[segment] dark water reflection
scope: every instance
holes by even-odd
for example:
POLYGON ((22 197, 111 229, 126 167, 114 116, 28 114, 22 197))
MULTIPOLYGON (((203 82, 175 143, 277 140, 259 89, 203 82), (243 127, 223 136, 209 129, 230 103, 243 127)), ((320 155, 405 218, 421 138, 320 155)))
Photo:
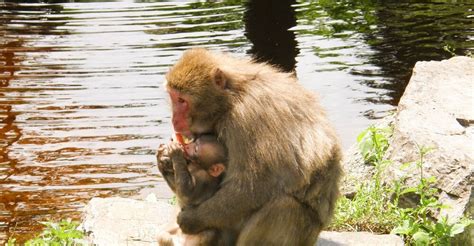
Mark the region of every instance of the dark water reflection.
POLYGON ((296 61, 295 59, 299 52, 298 51, 295 33, 290 29, 297 25, 294 5, 296 0, 280 0, 277 5, 271 0, 261 0, 257 1, 248 1, 246 4, 246 11, 244 12, 245 28, 245 36, 248 38, 252 45, 249 52, 257 61, 262 61, 271 63, 286 71, 291 72, 295 70, 296 61))
POLYGON ((25 3, 0 3, 0 231, 0 237, 26 235, 37 230, 37 221, 78 216, 81 207, 92 197, 120 196, 135 197, 154 191, 161 197, 169 197, 154 165, 154 151, 158 144, 167 140, 171 131, 168 104, 162 87, 163 75, 185 49, 196 46, 233 52, 239 55, 253 54, 258 59, 274 63, 286 70, 295 72, 304 86, 320 93, 322 102, 336 126, 346 147, 354 141, 355 136, 373 120, 383 116, 397 104, 416 61, 448 58, 452 55, 442 48, 447 45, 459 55, 474 51, 473 3, 451 1, 388 3, 364 1, 320 1, 311 3, 291 0, 277 1, 263 1, 185 2, 154 1, 132 2, 126 1, 93 3, 89 1, 61 3, 25 3))

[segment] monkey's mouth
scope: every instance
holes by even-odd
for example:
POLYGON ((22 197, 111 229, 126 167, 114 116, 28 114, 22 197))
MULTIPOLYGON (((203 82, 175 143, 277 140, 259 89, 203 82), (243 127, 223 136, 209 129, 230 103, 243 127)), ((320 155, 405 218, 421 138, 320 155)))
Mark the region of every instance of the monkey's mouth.
POLYGON ((185 134, 180 133, 176 132, 178 133, 175 133, 176 137, 176 139, 180 144, 184 146, 189 144, 195 141, 195 139, 191 134, 191 138, 190 136, 183 135, 185 134))

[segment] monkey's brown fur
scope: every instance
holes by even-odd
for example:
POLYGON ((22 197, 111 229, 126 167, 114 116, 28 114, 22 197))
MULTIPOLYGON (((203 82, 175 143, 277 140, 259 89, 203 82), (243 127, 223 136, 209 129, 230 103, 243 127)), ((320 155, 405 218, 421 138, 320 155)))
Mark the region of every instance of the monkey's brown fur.
MULTIPOLYGON (((197 143, 192 143, 193 147, 205 145, 207 152, 201 151, 197 153, 198 155, 194 161, 187 160, 182 146, 175 142, 171 142, 167 146, 161 145, 157 153, 160 172, 167 177, 166 180, 171 189, 176 193, 176 197, 180 206, 194 206, 199 204, 211 197, 218 190, 221 179, 221 173, 215 174, 220 176, 215 176, 208 173, 208 169, 215 165, 221 165, 226 159, 225 149, 216 140, 214 136, 201 136, 197 143)), ((159 234, 157 243, 161 246, 171 246, 184 244, 187 245, 212 245, 216 244, 218 239, 224 237, 215 230, 207 230, 195 235, 184 235, 179 229, 175 221, 159 234)))
POLYGON ((322 228, 327 225, 333 212, 336 200, 339 194, 338 184, 341 174, 340 160, 341 154, 338 140, 334 131, 313 94, 301 86, 291 74, 284 73, 266 64, 252 62, 251 60, 234 58, 224 54, 210 52, 204 49, 193 49, 186 52, 167 74, 167 88, 188 96, 190 108, 188 120, 190 129, 194 134, 215 133, 228 149, 228 169, 219 191, 196 208, 184 208, 177 218, 184 233, 194 233, 210 228, 234 231, 238 236, 237 245, 314 245, 322 228))

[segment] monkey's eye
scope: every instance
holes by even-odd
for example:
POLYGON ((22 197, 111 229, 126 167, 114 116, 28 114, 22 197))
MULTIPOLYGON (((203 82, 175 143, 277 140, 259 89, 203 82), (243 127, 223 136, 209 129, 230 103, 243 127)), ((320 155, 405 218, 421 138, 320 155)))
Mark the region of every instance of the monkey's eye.
POLYGON ((188 156, 191 160, 197 160, 199 159, 199 155, 198 153, 199 149, 197 144, 195 144, 194 148, 189 150, 191 153, 186 152, 188 156))
POLYGON ((177 100, 179 104, 180 103, 185 103, 186 102, 185 99, 184 99, 180 97, 179 96, 177 100))

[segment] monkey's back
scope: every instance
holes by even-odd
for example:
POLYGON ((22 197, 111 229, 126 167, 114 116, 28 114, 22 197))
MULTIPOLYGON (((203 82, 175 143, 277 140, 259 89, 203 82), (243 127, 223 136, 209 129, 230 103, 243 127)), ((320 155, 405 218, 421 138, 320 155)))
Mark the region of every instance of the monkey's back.
POLYGON ((230 159, 229 168, 234 168, 246 178, 244 182, 254 182, 261 177, 272 176, 273 184, 277 186, 276 193, 295 193, 304 203, 315 204, 322 194, 320 187, 324 186, 324 200, 327 200, 327 214, 331 214, 335 200, 338 195, 338 184, 341 174, 340 160, 341 156, 338 138, 324 111, 320 105, 316 95, 302 86, 292 74, 282 72, 267 64, 255 63, 250 60, 225 57, 225 67, 229 73, 239 74, 234 83, 238 90, 233 99, 233 107, 230 112, 217 127, 220 135, 227 143, 230 159), (241 163, 249 160, 251 162, 243 168, 241 163), (253 79, 237 81, 242 78, 253 79))

